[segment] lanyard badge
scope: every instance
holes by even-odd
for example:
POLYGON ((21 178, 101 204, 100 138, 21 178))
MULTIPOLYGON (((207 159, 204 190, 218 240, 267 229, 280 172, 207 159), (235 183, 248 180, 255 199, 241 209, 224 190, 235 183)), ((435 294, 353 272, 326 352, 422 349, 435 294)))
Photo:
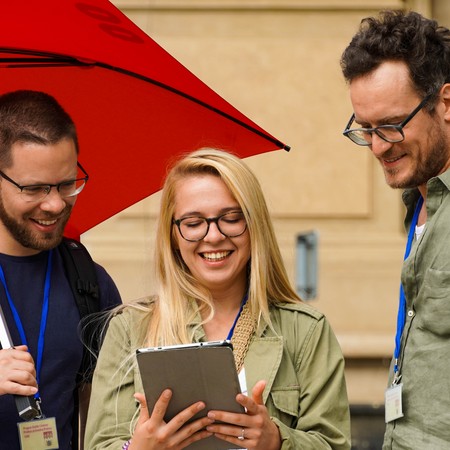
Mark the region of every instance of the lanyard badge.
MULTIPOLYGON (((397 328, 395 340, 394 363, 394 376, 392 384, 385 392, 385 419, 386 423, 390 422, 404 416, 402 406, 402 392, 403 384, 400 382, 401 376, 398 364, 401 350, 401 339, 406 321, 406 299, 402 284, 400 284, 399 306, 397 320, 397 328)), ((420 196, 416 205, 408 236, 404 258, 405 261, 410 253, 418 220, 419 214, 423 204, 423 197, 420 196)))
MULTIPOLYGON (((59 449, 57 429, 55 418, 45 418, 40 408, 41 400, 38 392, 33 396, 15 396, 16 405, 19 415, 24 421, 17 424, 18 427, 21 450, 30 450, 59 449)), ((52 250, 49 251, 45 280, 43 304, 41 316, 40 329, 38 342, 37 361, 36 371, 38 386, 42 364, 44 345, 44 339, 47 320, 50 286, 50 281, 52 269, 52 250)), ((23 324, 9 292, 2 267, 0 265, 0 281, 3 285, 11 310, 23 344, 28 345, 23 324)), ((3 349, 14 347, 1 307, 0 308, 0 341, 3 349)))

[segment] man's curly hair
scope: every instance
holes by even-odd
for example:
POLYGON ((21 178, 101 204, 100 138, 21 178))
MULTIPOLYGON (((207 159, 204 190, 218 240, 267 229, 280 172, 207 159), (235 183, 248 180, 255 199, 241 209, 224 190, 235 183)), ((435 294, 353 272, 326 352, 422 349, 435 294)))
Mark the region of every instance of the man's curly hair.
POLYGON ((394 10, 381 11, 378 17, 368 17, 362 20, 359 29, 343 53, 340 61, 343 74, 348 84, 356 78, 370 73, 385 61, 403 61, 408 67, 413 85, 418 94, 423 98, 428 95, 437 93, 443 84, 450 82, 450 30, 440 25, 434 20, 428 19, 416 12, 406 12, 394 10))

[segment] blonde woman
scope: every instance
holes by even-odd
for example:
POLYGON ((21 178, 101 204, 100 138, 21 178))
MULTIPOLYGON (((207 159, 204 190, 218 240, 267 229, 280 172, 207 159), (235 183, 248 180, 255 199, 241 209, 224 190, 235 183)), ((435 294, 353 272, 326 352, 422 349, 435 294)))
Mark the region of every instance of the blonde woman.
POLYGON ((157 295, 121 309, 111 320, 95 373, 86 436, 86 447, 92 450, 106 449, 147 450, 181 449, 196 441, 214 436, 228 442, 230 449, 240 446, 260 450, 315 449, 349 449, 349 415, 342 353, 331 329, 323 315, 301 301, 290 285, 281 257, 265 201, 258 181, 242 160, 226 152, 203 148, 180 159, 169 172, 163 188, 156 244, 156 261, 158 277, 157 295), (134 352, 138 347, 219 340, 231 338, 243 392, 235 400, 247 409, 245 415, 211 410, 204 418, 185 423, 206 405, 200 401, 189 407, 167 423, 162 420, 172 393, 164 391, 151 412, 147 408, 134 352))

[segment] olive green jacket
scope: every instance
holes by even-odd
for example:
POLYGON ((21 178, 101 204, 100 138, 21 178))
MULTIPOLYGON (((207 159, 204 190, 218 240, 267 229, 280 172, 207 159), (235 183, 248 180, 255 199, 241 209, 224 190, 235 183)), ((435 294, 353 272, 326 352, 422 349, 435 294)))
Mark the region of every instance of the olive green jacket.
MULTIPOLYGON (((264 394, 264 402, 272 419, 279 427, 282 440, 282 450, 313 450, 328 449, 345 450, 350 449, 350 419, 344 375, 344 360, 335 336, 323 315, 304 303, 292 305, 284 304, 271 309, 271 318, 275 333, 268 326, 260 326, 252 340, 244 362, 247 385, 249 394, 257 381, 264 379, 268 382, 264 394)), ((138 409, 132 394, 143 391, 142 384, 136 362, 135 350, 144 344, 149 314, 128 306, 112 319, 103 345, 94 376, 86 433, 85 448, 92 450, 108 449, 120 450, 123 442, 131 438, 132 421, 136 418, 138 409)), ((206 340, 201 327, 195 335, 194 341, 206 340)))

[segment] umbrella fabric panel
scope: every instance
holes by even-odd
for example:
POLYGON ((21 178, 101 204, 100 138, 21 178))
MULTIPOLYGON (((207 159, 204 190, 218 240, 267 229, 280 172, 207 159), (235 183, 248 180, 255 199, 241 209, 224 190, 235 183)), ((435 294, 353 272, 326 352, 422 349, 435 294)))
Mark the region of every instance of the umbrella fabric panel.
POLYGON ((266 140, 263 147, 260 137, 252 131, 241 127, 221 115, 177 94, 136 78, 123 75, 114 71, 94 66, 89 68, 78 67, 38 68, 10 68, 6 71, 0 69, 0 91, 5 92, 22 88, 42 90, 54 96, 71 115, 77 126, 80 145, 80 161, 91 176, 88 185, 79 198, 71 220, 82 233, 97 224, 99 215, 106 219, 160 189, 168 161, 172 155, 207 146, 218 147, 238 152, 243 157, 274 149, 276 145, 266 140))
POLYGON ((0 8, 0 94, 17 89, 30 89, 44 91, 54 96, 73 118, 77 126, 80 144, 80 161, 91 176, 87 187, 79 197, 69 224, 75 236, 85 231, 160 189, 168 162, 173 156, 207 146, 230 150, 243 157, 287 147, 232 106, 196 77, 148 36, 107 0, 23 0, 19 2, 2 2, 0 8))
POLYGON ((34 0, 2 2, 0 10, 0 48, 23 50, 69 56, 86 63, 100 63, 115 68, 124 69, 180 91, 193 95, 201 101, 211 105, 262 131, 262 129, 218 95, 169 54, 130 20, 123 13, 107 0, 46 0, 38 2, 34 0))

